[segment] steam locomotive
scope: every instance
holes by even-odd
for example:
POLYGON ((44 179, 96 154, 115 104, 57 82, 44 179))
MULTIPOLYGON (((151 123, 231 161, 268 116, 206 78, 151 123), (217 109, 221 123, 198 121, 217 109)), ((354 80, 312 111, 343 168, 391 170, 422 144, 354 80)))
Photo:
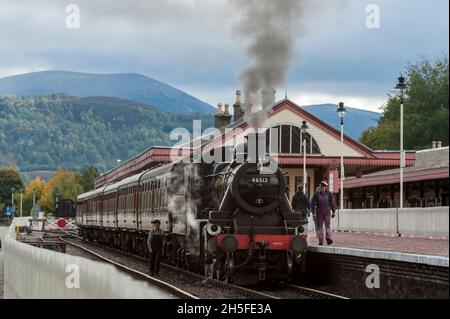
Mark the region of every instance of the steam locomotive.
POLYGON ((118 182, 81 195, 77 198, 77 221, 82 237, 141 256, 147 256, 146 239, 153 219, 160 219, 162 228, 167 234, 163 255, 168 263, 222 280, 242 284, 250 284, 268 280, 290 280, 295 264, 304 264, 307 245, 307 217, 293 211, 286 196, 286 187, 283 173, 269 154, 250 155, 248 141, 234 148, 230 160, 211 164, 200 161, 187 163, 180 161, 142 172, 118 182))

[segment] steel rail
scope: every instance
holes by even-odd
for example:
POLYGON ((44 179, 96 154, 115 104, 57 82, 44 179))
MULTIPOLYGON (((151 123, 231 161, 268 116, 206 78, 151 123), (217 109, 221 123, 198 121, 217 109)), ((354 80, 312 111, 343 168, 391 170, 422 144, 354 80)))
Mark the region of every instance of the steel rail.
POLYGON ((296 290, 300 291, 308 296, 315 297, 319 297, 329 299, 351 299, 346 297, 326 292, 310 288, 291 284, 288 287, 294 290, 296 290))
POLYGON ((86 248, 81 245, 77 244, 65 239, 64 239, 62 235, 59 239, 67 244, 71 245, 89 253, 106 262, 112 264, 126 272, 150 282, 156 286, 165 290, 180 298, 185 299, 199 299, 198 297, 191 294, 175 286, 165 282, 157 279, 137 270, 131 268, 112 260, 86 248))
MULTIPOLYGON (((226 289, 237 293, 243 296, 253 299, 280 299, 280 298, 266 293, 254 290, 233 284, 222 281, 209 277, 204 276, 187 270, 178 268, 167 264, 162 263, 160 267, 169 271, 193 278, 197 281, 204 281, 208 284, 222 289, 226 289)), ((88 242, 88 244, 100 247, 100 248, 109 250, 113 252, 122 254, 132 258, 147 262, 147 260, 143 257, 134 255, 130 253, 124 251, 94 243, 88 242)), ((81 241, 85 242, 85 240, 78 236, 71 234, 66 234, 66 235, 74 237, 81 241)))

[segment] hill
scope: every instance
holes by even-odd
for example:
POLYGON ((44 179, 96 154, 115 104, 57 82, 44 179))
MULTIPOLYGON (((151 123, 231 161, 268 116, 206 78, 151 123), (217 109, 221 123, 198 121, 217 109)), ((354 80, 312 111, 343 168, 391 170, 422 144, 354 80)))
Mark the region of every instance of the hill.
POLYGON ((55 71, 51 70, 11 76, 0 79, 0 94, 10 94, 26 96, 34 96, 42 94, 57 93, 82 97, 103 96, 131 100, 151 106, 156 107, 168 112, 185 114, 190 113, 194 113, 209 114, 214 112, 214 108, 208 104, 182 91, 164 83, 140 74, 98 74, 62 71, 55 71))
MULTIPOLYGON (((154 145, 163 146, 170 145, 169 134, 176 127, 192 128, 192 119, 202 119, 202 128, 213 127, 213 115, 174 114, 137 102, 110 97, 78 97, 59 94, 46 94, 34 97, 0 96, 0 166, 19 166, 22 172, 39 171, 52 171, 59 167, 74 170, 78 170, 87 165, 95 165, 102 171, 108 170, 117 164, 118 159, 125 160, 134 156, 148 147, 154 145)), ((373 125, 377 124, 375 120, 381 114, 349 108, 346 118, 346 133, 357 140, 362 131, 373 125)), ((335 111, 337 106, 329 104, 325 105, 305 106, 306 110, 339 129, 339 121, 335 111)))
MULTIPOLYGON (((346 107, 347 111, 344 121, 344 133, 356 140, 360 138, 362 133, 370 127, 376 127, 378 124, 377 120, 383 115, 381 113, 373 112, 354 108, 346 107)), ((330 104, 323 104, 319 105, 315 105, 305 106, 304 109, 336 129, 340 131, 340 120, 336 112, 338 105, 330 104)))
POLYGON ((192 119, 201 119, 205 128, 213 125, 213 118, 209 115, 178 115, 132 101, 108 97, 91 97, 83 98, 58 94, 49 94, 30 98, 11 96, 0 96, 0 166, 19 166, 21 171, 54 170, 59 167, 74 170, 78 170, 87 165, 96 165, 102 172, 116 165, 118 159, 126 160, 152 145, 170 145, 169 134, 176 127, 192 128, 192 119))

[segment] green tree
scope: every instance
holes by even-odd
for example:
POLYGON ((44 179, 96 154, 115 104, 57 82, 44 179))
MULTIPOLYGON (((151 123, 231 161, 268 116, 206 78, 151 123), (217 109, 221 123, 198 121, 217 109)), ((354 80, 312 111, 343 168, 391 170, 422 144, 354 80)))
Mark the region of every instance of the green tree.
MULTIPOLYGON (((407 66, 406 75, 408 86, 406 93, 404 107, 404 143, 405 149, 416 150, 430 148, 432 140, 441 140, 445 146, 449 144, 449 123, 448 119, 449 113, 449 79, 448 56, 432 59, 423 59, 416 63, 407 66)), ((395 150, 400 149, 400 100, 398 95, 390 95, 387 103, 382 107, 384 114, 378 122, 379 126, 370 128, 361 135, 360 142, 374 149, 395 150)))
POLYGON ((83 168, 80 173, 79 178, 79 182, 83 188, 84 192, 86 192, 94 188, 94 183, 96 178, 100 176, 100 172, 99 171, 95 166, 91 165, 83 168))
POLYGON ((3 206, 11 204, 11 196, 12 190, 15 194, 15 192, 21 191, 24 187, 23 183, 19 174, 17 170, 13 168, 0 168, 0 205, 3 204, 3 206))

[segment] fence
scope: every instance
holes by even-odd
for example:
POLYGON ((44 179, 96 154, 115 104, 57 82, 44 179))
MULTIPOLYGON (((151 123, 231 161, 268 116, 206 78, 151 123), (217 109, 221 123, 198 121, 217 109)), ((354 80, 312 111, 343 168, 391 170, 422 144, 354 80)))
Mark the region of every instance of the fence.
POLYGON ((11 298, 110 298, 114 299, 123 298, 142 298, 147 299, 174 298, 169 294, 145 282, 137 280, 108 264, 94 261, 80 257, 56 252, 31 246, 15 240, 15 225, 28 225, 28 218, 15 218, 4 239, 3 247, 4 259, 4 298, 11 298))
MULTIPOLYGON (((434 207, 430 208, 411 208, 399 209, 395 208, 387 209, 367 209, 345 210, 338 212, 336 217, 332 221, 332 226, 333 230, 342 231, 356 231, 376 233, 398 234, 416 236, 439 237, 449 237, 449 207, 434 207)), ((309 229, 314 230, 314 222, 310 219, 309 229)))

